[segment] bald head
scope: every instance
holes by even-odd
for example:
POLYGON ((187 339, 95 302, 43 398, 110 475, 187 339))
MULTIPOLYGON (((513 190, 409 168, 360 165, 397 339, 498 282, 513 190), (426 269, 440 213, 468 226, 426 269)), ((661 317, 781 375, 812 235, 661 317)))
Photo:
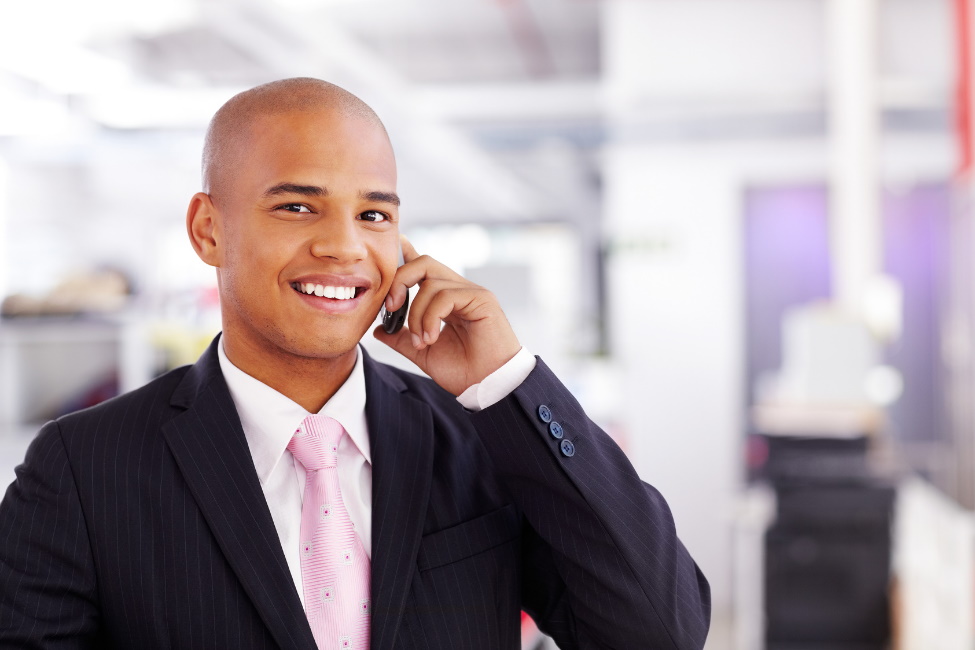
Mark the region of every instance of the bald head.
POLYGON ((355 95, 329 82, 312 78, 291 78, 264 84, 235 95, 220 108, 211 120, 206 133, 202 160, 203 191, 211 195, 223 193, 234 168, 246 153, 247 142, 256 124, 263 119, 285 113, 327 111, 348 118, 360 119, 374 124, 385 131, 380 119, 370 107, 355 95))

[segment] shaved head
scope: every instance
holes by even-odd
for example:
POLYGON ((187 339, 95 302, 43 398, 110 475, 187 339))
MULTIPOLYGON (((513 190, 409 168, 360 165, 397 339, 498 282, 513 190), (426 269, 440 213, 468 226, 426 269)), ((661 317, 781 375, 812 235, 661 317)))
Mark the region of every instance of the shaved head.
POLYGON ((212 118, 206 133, 203 152, 202 171, 203 191, 211 196, 223 194, 233 176, 233 171, 246 153, 248 141, 253 131, 262 119, 289 112, 333 112, 343 117, 365 120, 386 131, 380 119, 368 105, 356 96, 337 85, 318 79, 302 77, 270 82, 237 94, 225 103, 212 118))

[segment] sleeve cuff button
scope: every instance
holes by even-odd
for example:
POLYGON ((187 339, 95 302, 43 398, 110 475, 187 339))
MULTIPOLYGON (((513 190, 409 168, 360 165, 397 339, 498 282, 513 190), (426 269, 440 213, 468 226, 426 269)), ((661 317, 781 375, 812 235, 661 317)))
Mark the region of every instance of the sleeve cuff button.
POLYGON ((549 424, 549 431, 552 437, 556 439, 562 439, 564 434, 563 428, 559 422, 554 421, 549 424))
POLYGON ((568 440, 562 440, 560 445, 560 449, 563 455, 567 457, 572 457, 576 451, 572 442, 568 440))
POLYGON ((547 405, 543 404, 539 406, 537 411, 539 419, 544 423, 548 423, 552 421, 552 413, 550 409, 547 405))

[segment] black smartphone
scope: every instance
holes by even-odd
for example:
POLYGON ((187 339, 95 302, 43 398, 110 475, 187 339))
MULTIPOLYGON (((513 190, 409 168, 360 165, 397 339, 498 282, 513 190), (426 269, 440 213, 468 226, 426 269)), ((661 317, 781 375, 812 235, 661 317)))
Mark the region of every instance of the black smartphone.
MULTIPOLYGON (((409 305, 409 291, 407 290, 406 296, 403 305, 399 308, 391 312, 387 310, 384 303, 382 310, 382 325, 385 332, 389 334, 395 334, 401 329, 405 322, 409 305)), ((399 252, 399 267, 405 263, 401 246, 399 252)))

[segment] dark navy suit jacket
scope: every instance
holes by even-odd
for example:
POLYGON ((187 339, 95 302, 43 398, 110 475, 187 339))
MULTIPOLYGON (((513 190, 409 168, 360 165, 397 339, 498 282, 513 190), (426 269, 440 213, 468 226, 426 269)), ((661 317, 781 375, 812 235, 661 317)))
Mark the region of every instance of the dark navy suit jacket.
MULTIPOLYGON (((469 413, 433 382, 365 358, 366 410, 373 460, 372 649, 518 649, 520 609, 524 608, 562 648, 650 648, 690 650, 703 647, 709 620, 709 586, 676 535, 669 508, 657 491, 642 482, 619 448, 587 418, 580 406, 541 361, 523 385, 501 402, 479 413, 469 413), (575 449, 569 457, 538 413, 544 403, 575 449)), ((133 392, 45 425, 31 446, 0 506, 0 648, 316 648, 281 548, 229 391, 221 374, 214 343, 194 366, 177 369, 133 392)))

